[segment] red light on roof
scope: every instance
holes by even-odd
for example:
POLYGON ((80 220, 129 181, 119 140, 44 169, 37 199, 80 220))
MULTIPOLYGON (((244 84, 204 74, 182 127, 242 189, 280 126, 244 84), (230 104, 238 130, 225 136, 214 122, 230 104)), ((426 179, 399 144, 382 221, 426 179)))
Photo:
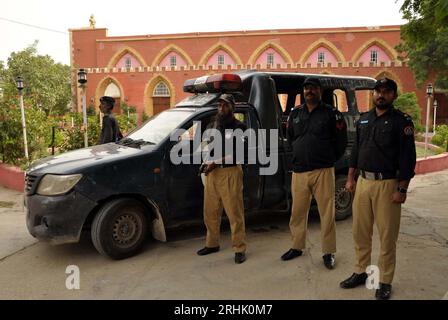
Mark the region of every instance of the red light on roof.
POLYGON ((234 92, 242 90, 242 80, 238 75, 234 74, 215 74, 215 75, 200 77, 200 78, 185 80, 183 88, 184 92, 197 93, 204 93, 206 92, 213 93, 234 92))
POLYGON ((242 83, 241 79, 238 75, 234 74, 216 74, 208 77, 207 82, 207 84, 211 84, 215 90, 217 90, 220 92, 240 91, 242 88, 242 83))

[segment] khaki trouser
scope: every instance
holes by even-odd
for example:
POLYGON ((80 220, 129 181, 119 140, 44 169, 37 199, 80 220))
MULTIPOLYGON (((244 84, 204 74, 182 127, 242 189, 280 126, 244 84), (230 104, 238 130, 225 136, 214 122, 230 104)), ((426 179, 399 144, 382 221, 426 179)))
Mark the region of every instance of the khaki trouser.
POLYGON ((290 223, 289 224, 293 239, 292 249, 303 250, 306 245, 306 238, 308 215, 313 194, 317 203, 320 216, 321 226, 321 239, 322 251, 324 254, 336 252, 335 212, 335 179, 334 168, 324 168, 302 173, 293 173, 291 189, 293 201, 290 223))
POLYGON ((245 236, 244 204, 243 199, 243 172, 241 166, 232 166, 234 167, 220 168, 216 169, 206 176, 204 194, 204 221, 207 229, 206 244, 207 247, 219 247, 220 228, 222 212, 224 207, 230 223, 232 238, 232 245, 235 252, 245 252, 246 249, 245 236))
POLYGON ((396 189, 398 181, 394 179, 382 180, 369 180, 365 179, 360 176, 357 183, 353 206, 353 233, 357 262, 355 266, 355 272, 358 273, 366 272, 366 268, 371 264, 371 258, 373 226, 375 221, 379 234, 381 247, 379 256, 378 267, 380 271, 380 282, 388 284, 392 283, 395 269, 396 257, 396 243, 399 231, 401 212, 401 204, 392 202, 392 195, 396 189))

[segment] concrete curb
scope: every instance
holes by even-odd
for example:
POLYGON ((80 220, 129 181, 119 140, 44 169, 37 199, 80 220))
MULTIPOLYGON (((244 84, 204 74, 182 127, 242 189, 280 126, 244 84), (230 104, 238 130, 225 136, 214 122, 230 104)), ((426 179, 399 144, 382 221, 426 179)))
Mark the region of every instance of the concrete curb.
POLYGON ((439 171, 443 170, 448 168, 448 153, 444 153, 439 155, 432 156, 430 157, 417 159, 417 162, 415 170, 416 174, 422 174, 439 171))

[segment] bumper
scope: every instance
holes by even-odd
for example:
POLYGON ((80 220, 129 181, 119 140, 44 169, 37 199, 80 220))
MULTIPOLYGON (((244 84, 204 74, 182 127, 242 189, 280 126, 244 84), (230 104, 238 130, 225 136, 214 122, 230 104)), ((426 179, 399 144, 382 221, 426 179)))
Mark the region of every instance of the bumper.
POLYGON ((49 197, 35 194, 25 196, 26 221, 28 230, 32 236, 40 240, 50 241, 56 244, 74 242, 78 242, 79 240, 83 225, 88 215, 97 204, 76 191, 73 191, 66 195, 49 197))

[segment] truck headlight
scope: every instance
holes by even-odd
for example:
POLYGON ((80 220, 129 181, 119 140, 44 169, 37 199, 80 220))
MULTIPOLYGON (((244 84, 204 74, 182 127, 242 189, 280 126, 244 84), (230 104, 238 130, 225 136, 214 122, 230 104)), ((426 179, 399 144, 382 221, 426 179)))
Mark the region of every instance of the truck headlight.
POLYGON ((82 174, 64 175, 58 175, 46 174, 42 179, 39 184, 37 191, 37 194, 50 196, 63 194, 69 192, 79 181, 82 177, 82 174))

